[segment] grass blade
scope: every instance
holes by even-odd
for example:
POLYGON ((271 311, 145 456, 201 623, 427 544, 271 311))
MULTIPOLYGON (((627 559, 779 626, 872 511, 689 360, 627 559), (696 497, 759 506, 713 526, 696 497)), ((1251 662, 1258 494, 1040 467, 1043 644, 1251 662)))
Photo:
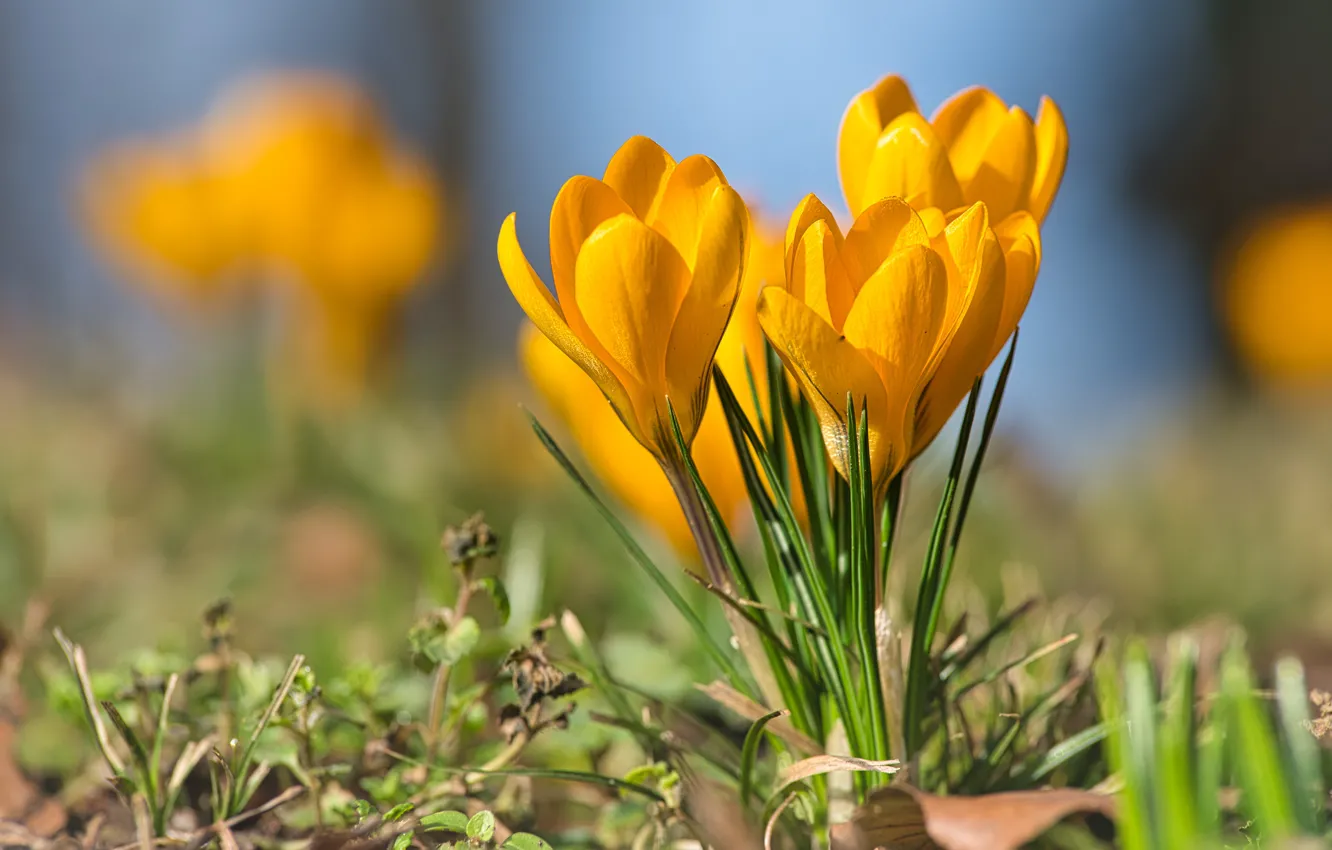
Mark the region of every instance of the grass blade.
POLYGON ((634 538, 578 470, 549 433, 529 411, 528 415, 531 426, 545 448, 592 503, 626 547, 633 561, 640 566, 691 627, 704 648, 733 685, 748 690, 748 682, 730 653, 725 650, 689 604, 642 549, 634 538))
POLYGON ((746 734, 741 752, 740 795, 742 807, 747 808, 753 791, 753 774, 756 761, 758 748, 765 726, 771 721, 790 712, 783 710, 777 710, 768 713, 757 719, 750 727, 746 734))
POLYGON ((1321 834, 1324 826, 1326 794, 1321 769, 1321 752, 1317 741, 1309 729, 1309 693, 1301 663, 1296 658, 1282 658, 1276 664, 1276 682, 1277 702, 1289 767, 1289 784, 1300 795, 1307 798, 1302 800, 1296 812, 1305 834, 1321 834))

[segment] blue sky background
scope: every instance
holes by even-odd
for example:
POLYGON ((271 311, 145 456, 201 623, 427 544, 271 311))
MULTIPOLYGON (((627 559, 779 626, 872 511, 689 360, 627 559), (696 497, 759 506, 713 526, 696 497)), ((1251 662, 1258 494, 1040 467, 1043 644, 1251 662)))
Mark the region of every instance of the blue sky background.
MULTIPOLYGON (((365 0, 229 0, 225 4, 126 0, 113 4, 49 0, 0 6, 0 306, 13 324, 57 322, 71 339, 114 336, 144 361, 165 359, 162 321, 133 300, 91 251, 70 212, 70 193, 80 163, 107 141, 191 122, 221 88, 245 72, 274 67, 332 67, 348 71, 379 96, 401 134, 434 149, 451 133, 464 138, 469 191, 466 280, 477 344, 508 357, 519 317, 494 264, 494 235, 505 213, 517 210, 520 236, 539 269, 544 263, 546 213, 559 186, 571 173, 599 173, 619 142, 638 132, 652 136, 679 157, 698 151, 714 157, 736 185, 780 216, 809 191, 840 205, 834 155, 837 126, 848 99, 889 71, 905 74, 926 112, 959 88, 980 83, 1034 112, 1043 92, 1060 102, 1071 130, 1071 157, 1063 188, 1043 231, 1046 261, 1025 322, 1006 420, 1058 464, 1103 456, 1140 425, 1185 400, 1208 366, 1204 265, 1178 233, 1135 204, 1125 188, 1134 155, 1146 145, 1170 145, 1160 134, 1188 79, 1208 72, 1202 2, 960 0, 956 2, 611 2, 488 2, 467 5, 365 0), (447 114, 439 91, 454 84, 469 92, 461 114, 447 114)), ((412 324, 426 336, 459 325, 431 315, 412 324)))

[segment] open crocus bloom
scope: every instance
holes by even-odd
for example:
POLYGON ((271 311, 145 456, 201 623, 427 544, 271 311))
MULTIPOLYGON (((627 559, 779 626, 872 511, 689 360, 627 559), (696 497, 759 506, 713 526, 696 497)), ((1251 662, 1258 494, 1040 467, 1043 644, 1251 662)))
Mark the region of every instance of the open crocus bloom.
MULTIPOLYGON (((843 235, 829 210, 812 194, 797 208, 790 221, 786 243, 786 287, 767 287, 760 296, 759 317, 764 331, 818 415, 827 448, 840 473, 846 475, 847 402, 867 409, 871 464, 878 491, 932 440, 1013 331, 1031 285, 1027 279, 1007 286, 1005 259, 983 203, 974 204, 944 226, 939 218, 930 225, 900 198, 887 198, 868 206, 843 235)), ((1027 253, 1034 269, 1039 237, 1032 233, 1027 253)))
POLYGON ((516 238, 515 216, 511 214, 501 228, 497 247, 501 269, 517 301, 538 329, 591 377, 634 437, 661 461, 675 454, 666 400, 673 406, 686 441, 692 441, 706 407, 711 366, 737 297, 744 262, 747 225, 747 208, 713 161, 699 154, 677 162, 655 142, 640 136, 629 139, 612 158, 601 180, 579 175, 568 180, 555 199, 550 218, 550 254, 556 301, 526 258, 516 238))
POLYGON ((1009 107, 988 88, 967 88, 942 104, 931 119, 925 120, 904 80, 891 74, 852 100, 843 119, 838 139, 838 163, 843 193, 853 216, 883 197, 900 196, 917 209, 935 207, 950 214, 978 201, 986 204, 992 221, 1001 222, 1014 212, 1027 212, 1039 222, 1044 219, 1061 182, 1068 154, 1068 133, 1062 114, 1051 98, 1043 97, 1036 122, 1020 107, 1009 107))

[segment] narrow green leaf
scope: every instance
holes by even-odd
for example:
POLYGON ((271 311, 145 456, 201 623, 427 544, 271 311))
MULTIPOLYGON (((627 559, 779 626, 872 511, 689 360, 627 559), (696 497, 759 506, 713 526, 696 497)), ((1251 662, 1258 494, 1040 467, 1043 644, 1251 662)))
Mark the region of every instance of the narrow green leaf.
POLYGON ((414 837, 414 832, 409 831, 396 836, 391 846, 391 850, 408 850, 414 837))
POLYGON ((1241 793, 1241 807, 1255 819, 1256 834, 1261 836, 1264 843, 1284 840, 1296 833, 1296 821, 1291 802, 1290 790, 1286 784, 1274 730, 1263 707, 1253 692, 1252 676, 1242 646, 1237 642, 1227 652, 1222 662, 1222 691, 1228 704, 1230 719, 1228 734, 1241 793))
POLYGON ((1321 749, 1309 728, 1309 690, 1306 684, 1303 667, 1297 658, 1281 658, 1276 664, 1276 683, 1277 701, 1289 766, 1289 786, 1303 796, 1297 808, 1297 814, 1304 833, 1310 835, 1321 834, 1325 823, 1325 802, 1327 798, 1321 770, 1321 749))
MULTIPOLYGON (((103 700, 100 705, 111 721, 114 728, 129 748, 138 775, 132 777, 135 787, 146 795, 152 790, 149 784, 153 773, 149 763, 148 753, 137 735, 128 724, 113 703, 108 700, 103 700)), ((154 807, 158 802, 155 798, 148 801, 154 807)))
POLYGON ((257 743, 283 704, 306 657, 299 654, 294 657, 265 710, 248 739, 240 760, 234 771, 234 775, 238 781, 233 786, 229 809, 234 812, 244 803, 238 796, 245 793, 244 785, 257 743))
POLYGON ((502 846, 503 850, 553 850, 552 846, 542 839, 529 833, 514 833, 502 846))
POLYGON ((740 778, 740 795, 742 807, 748 808, 753 788, 753 773, 759 745, 765 727, 771 720, 789 713, 784 710, 776 710, 764 715, 756 720, 750 727, 746 734, 742 748, 740 778))
POLYGON ((1131 737, 1137 730, 1131 727, 1125 709, 1124 697, 1120 687, 1123 665, 1117 664, 1110 658, 1103 658, 1095 672, 1097 696, 1102 724, 1109 733, 1104 751, 1111 771, 1118 774, 1124 786, 1120 794, 1116 823, 1118 835, 1124 850, 1153 850, 1156 845, 1148 813, 1147 789, 1142 778, 1136 770, 1132 753, 1133 744, 1131 737))
POLYGON ((909 757, 913 757, 923 744, 925 711, 934 688, 930 681, 930 656, 948 582, 947 564, 944 558, 946 537, 979 395, 980 381, 978 377, 967 402, 950 469, 936 514, 918 591, 907 675, 904 728, 909 757))
POLYGON ((1157 809, 1156 817, 1162 828, 1162 839, 1166 847, 1198 846, 1200 838, 1195 799, 1196 782, 1195 775, 1197 730, 1195 720, 1198 647, 1191 638, 1181 637, 1172 642, 1169 686, 1164 699, 1162 723, 1159 732, 1159 751, 1156 759, 1157 809))
POLYGON ((748 689, 748 681, 737 665, 732 654, 723 647, 708 629, 700 617, 642 549, 634 538, 581 474, 553 438, 534 416, 529 413, 529 420, 540 441, 565 472, 591 501, 625 546, 634 562, 639 565, 692 628, 701 644, 734 687, 748 689))
MULTIPOLYGON (((865 717, 854 709, 855 686, 839 620, 833 610, 827 585, 815 564, 789 499, 753 427, 742 414, 727 419, 741 430, 763 469, 770 488, 751 492, 751 500, 759 510, 776 512, 759 517, 774 533, 779 550, 792 556, 792 585, 805 616, 822 626, 829 634, 829 640, 814 640, 816 652, 845 725, 849 742, 854 752, 865 752, 865 717)), ((738 401, 720 370, 714 372, 714 382, 724 408, 738 408, 738 401)), ((738 453, 743 465, 751 453, 741 449, 738 453)))
POLYGON ((1052 746, 1031 771, 1030 776, 1033 782, 1045 778, 1068 762, 1084 754, 1103 741, 1110 735, 1113 727, 1110 722, 1101 722, 1084 729, 1052 746))

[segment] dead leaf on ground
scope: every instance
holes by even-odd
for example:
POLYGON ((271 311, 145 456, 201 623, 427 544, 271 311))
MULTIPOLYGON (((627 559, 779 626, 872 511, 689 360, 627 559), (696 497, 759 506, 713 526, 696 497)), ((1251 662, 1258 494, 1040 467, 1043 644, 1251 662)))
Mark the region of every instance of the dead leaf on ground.
POLYGON ((899 770, 899 760, 873 761, 848 756, 820 755, 801 760, 790 765, 780 771, 778 779, 779 788, 783 789, 793 783, 817 775, 843 771, 856 772, 873 772, 892 774, 899 770))
POLYGON ((998 793, 969 797, 932 795, 904 784, 875 791, 868 802, 857 810, 850 821, 834 828, 834 850, 1016 850, 1068 817, 1096 815, 1113 818, 1114 798, 1077 789, 1052 789, 998 793))

